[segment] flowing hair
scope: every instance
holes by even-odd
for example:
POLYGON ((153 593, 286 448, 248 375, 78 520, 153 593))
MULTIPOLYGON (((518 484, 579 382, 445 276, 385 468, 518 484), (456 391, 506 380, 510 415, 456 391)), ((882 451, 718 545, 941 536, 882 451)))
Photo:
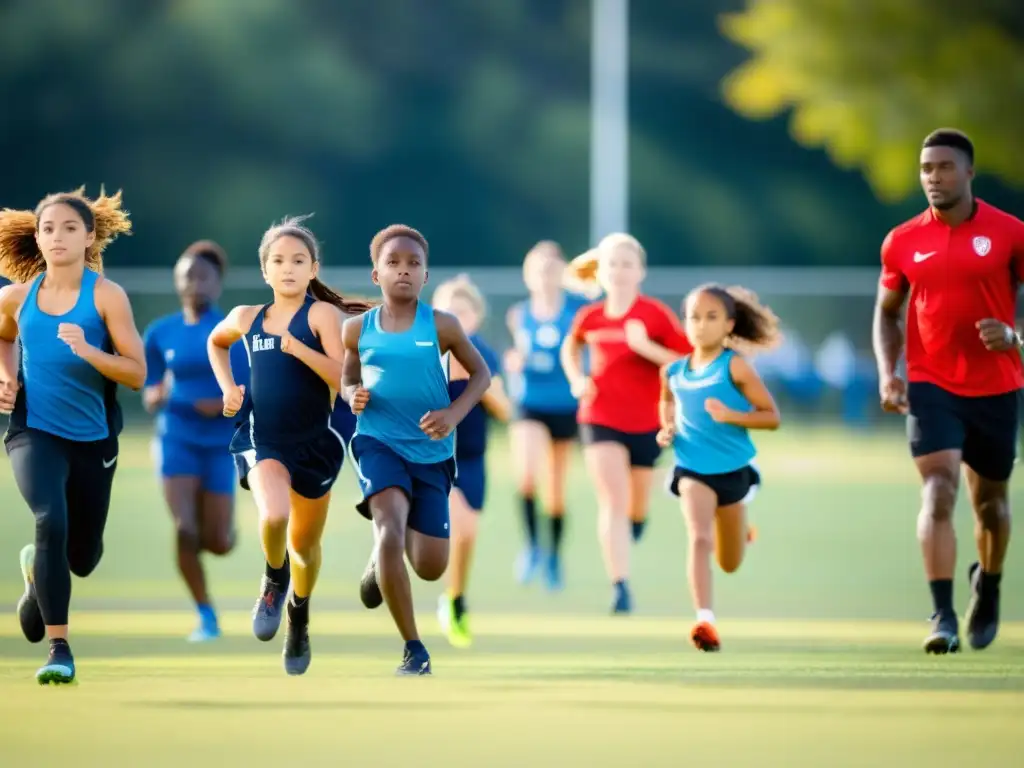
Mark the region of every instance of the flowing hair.
POLYGON ((754 352, 767 350, 776 347, 782 340, 782 336, 779 319, 770 308, 762 304, 755 293, 741 286, 726 287, 716 284, 706 284, 696 288, 690 293, 690 297, 703 293, 714 296, 720 300, 725 308, 728 318, 734 321, 734 327, 726 341, 727 346, 742 351, 754 352))
POLYGON ((94 242, 86 249, 85 260, 86 267, 98 273, 103 272, 102 253, 118 236, 131 234, 131 224, 128 212, 122 209, 122 191, 108 196, 102 188, 98 197, 93 200, 84 195, 85 186, 74 191, 48 195, 31 211, 7 209, 0 210, 0 274, 15 282, 28 282, 46 269, 45 259, 39 248, 36 238, 40 217, 50 206, 62 204, 72 208, 82 220, 87 232, 94 233, 94 242))

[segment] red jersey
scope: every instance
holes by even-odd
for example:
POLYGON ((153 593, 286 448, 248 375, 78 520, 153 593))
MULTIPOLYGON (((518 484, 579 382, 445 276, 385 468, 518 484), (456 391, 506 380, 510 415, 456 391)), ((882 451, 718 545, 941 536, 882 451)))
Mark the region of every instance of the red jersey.
POLYGON ((978 199, 974 216, 954 228, 946 225, 929 210, 891 230, 882 244, 881 285, 890 290, 909 290, 906 329, 906 352, 908 381, 930 382, 960 396, 986 396, 1006 393, 1024 387, 1020 354, 1015 348, 1004 352, 989 352, 980 339, 976 322, 991 317, 1014 327, 1017 288, 1024 277, 1024 222, 978 199))
POLYGON ((660 425, 658 409, 661 387, 659 366, 631 350, 626 343, 625 324, 632 319, 643 323, 651 340, 682 355, 688 354, 692 349, 676 317, 669 308, 657 300, 640 295, 623 317, 610 318, 605 315, 603 301, 590 304, 577 311, 570 334, 575 340, 588 346, 590 375, 596 393, 579 401, 578 423, 603 426, 627 433, 643 433, 657 430, 660 425))

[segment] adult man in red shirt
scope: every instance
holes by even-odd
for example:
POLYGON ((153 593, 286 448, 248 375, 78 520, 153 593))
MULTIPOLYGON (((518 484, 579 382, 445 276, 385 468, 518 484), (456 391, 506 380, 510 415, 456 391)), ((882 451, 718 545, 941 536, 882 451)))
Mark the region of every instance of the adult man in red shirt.
POLYGON ((893 229, 883 241, 881 280, 874 314, 873 344, 879 372, 882 408, 907 414, 910 449, 924 486, 917 528, 934 603, 933 630, 923 644, 928 653, 957 652, 960 645, 958 623, 951 596, 957 546, 952 520, 962 462, 974 513, 979 561, 970 567, 971 600, 965 617, 970 644, 978 650, 991 644, 998 630, 1000 577, 1010 534, 1008 484, 1015 457, 1019 390, 1024 386, 1018 338, 1013 330, 1017 288, 1024 277, 1024 222, 972 196, 974 149, 966 134, 944 128, 925 138, 920 159, 921 182, 930 205, 927 211, 893 229), (907 384, 895 373, 904 340, 899 317, 909 294, 906 333, 907 384))

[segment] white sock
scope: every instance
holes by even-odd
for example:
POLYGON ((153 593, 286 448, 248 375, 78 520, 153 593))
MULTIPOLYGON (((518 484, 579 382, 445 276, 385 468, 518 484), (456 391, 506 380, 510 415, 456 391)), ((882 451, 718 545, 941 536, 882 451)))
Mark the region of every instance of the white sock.
POLYGON ((708 623, 713 625, 715 622, 714 612, 709 609, 699 609, 697 612, 697 623, 708 623))

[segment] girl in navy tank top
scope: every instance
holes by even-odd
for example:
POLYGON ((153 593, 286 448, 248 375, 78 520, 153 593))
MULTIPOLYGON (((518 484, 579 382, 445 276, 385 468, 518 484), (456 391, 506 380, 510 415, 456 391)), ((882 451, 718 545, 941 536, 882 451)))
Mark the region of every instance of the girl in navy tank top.
POLYGON ((689 533, 688 574, 697 620, 691 632, 691 641, 701 651, 716 651, 721 647, 711 603, 712 587, 711 553, 713 549, 722 570, 730 574, 739 568, 754 530, 747 523, 746 508, 761 480, 753 461, 756 452, 748 430, 775 430, 781 424, 778 408, 754 367, 737 352, 772 348, 780 339, 777 317, 746 289, 704 285, 692 291, 684 304, 685 329, 694 352, 663 367, 658 444, 675 450, 675 466, 669 478, 669 492, 679 497, 689 533))
MULTIPOLYGON (((478 404, 473 407, 457 428, 455 446, 457 474, 449 496, 452 548, 448 570, 448 590, 439 597, 438 619, 451 644, 456 647, 468 647, 472 641, 464 596, 476 541, 479 515, 485 503, 487 482, 486 454, 488 443, 488 422, 492 417, 507 423, 511 415, 512 405, 505 391, 496 354, 477 333, 486 315, 486 303, 479 290, 465 274, 438 286, 433 295, 433 307, 454 316, 487 364, 491 377, 490 385, 478 404)), ((456 359, 449 362, 448 390, 451 400, 455 401, 466 389, 470 375, 456 359)))
POLYGON ((121 415, 116 398, 117 384, 140 390, 146 375, 143 347, 125 290, 101 276, 103 249, 131 227, 119 194, 90 200, 79 191, 48 196, 33 211, 0 211, 0 272, 16 282, 0 290, 0 410, 11 413, 5 444, 18 487, 36 518, 35 542, 22 549, 20 561, 26 588, 17 608, 23 633, 33 643, 50 638, 49 658, 36 675, 39 683, 71 683, 76 677, 75 663, 67 639, 71 573, 84 578, 94 570, 103 554, 103 537, 117 461, 121 415), (20 342, 20 363, 16 362, 15 340, 20 342))
POLYGON ((272 640, 279 628, 286 598, 291 586, 283 659, 287 674, 303 675, 312 659, 308 631, 309 601, 321 564, 321 540, 330 499, 330 491, 343 463, 344 444, 330 424, 336 391, 340 388, 342 358, 341 321, 368 309, 365 303, 347 301, 319 280, 320 253, 318 242, 301 218, 289 218, 265 232, 258 251, 263 275, 274 292, 271 304, 236 306, 212 331, 207 344, 211 363, 223 394, 224 416, 237 417, 238 427, 231 444, 242 487, 252 491, 259 511, 261 541, 266 563, 253 616, 253 632, 262 642, 272 640), (244 340, 249 359, 249 388, 235 383, 228 349, 239 339, 244 340))

